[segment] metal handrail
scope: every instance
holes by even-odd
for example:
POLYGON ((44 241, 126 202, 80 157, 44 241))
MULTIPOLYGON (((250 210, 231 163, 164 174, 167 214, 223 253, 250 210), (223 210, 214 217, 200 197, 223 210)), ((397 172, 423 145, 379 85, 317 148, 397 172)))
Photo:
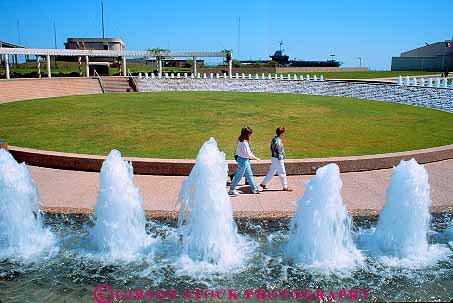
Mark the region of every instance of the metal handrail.
POLYGON ((97 69, 92 69, 94 70, 94 74, 95 78, 97 78, 99 82, 101 87, 102 93, 106 93, 105 92, 104 84, 101 77, 96 70, 97 69))
POLYGON ((137 92, 138 91, 137 88, 137 84, 135 80, 133 75, 131 73, 129 69, 128 68, 128 73, 129 81, 133 82, 132 83, 132 88, 135 89, 133 90, 137 92))

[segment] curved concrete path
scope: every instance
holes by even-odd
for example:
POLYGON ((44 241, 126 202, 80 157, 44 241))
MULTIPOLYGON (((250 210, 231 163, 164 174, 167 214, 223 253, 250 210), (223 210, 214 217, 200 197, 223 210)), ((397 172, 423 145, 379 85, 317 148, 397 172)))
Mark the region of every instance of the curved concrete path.
MULTIPOLYGON (((43 207, 49 212, 80 213, 90 213, 95 206, 99 181, 99 173, 70 171, 29 166, 33 179, 39 190, 43 207)), ((241 186, 237 189, 244 193, 232 198, 232 202, 236 216, 250 216, 267 217, 290 216, 295 209, 298 198, 303 194, 305 181, 312 177, 307 175, 289 176, 289 183, 296 190, 292 192, 282 192, 278 177, 274 177, 269 185, 270 189, 258 195, 249 194, 249 186, 241 186)), ((392 170, 387 169, 362 172, 350 172, 341 174, 343 182, 343 199, 347 207, 352 211, 362 212, 366 211, 375 213, 383 207, 385 200, 385 192, 392 170)), ((176 202, 181 183, 187 177, 181 176, 167 176, 135 175, 135 184, 139 186, 144 200, 144 208, 148 211, 148 215, 157 217, 162 216, 175 215, 178 209, 176 202)), ((436 209, 453 209, 453 159, 425 164, 429 174, 431 188, 432 206, 436 209)), ((256 177, 256 182, 260 181, 263 177, 256 177)))

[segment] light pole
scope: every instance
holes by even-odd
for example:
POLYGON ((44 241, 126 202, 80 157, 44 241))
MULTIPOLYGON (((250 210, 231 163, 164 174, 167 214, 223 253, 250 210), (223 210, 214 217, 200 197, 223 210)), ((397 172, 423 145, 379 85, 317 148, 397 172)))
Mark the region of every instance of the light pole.
POLYGON ((359 63, 359 67, 362 67, 362 58, 360 57, 358 57, 359 63))
POLYGON ((101 16, 102 32, 102 36, 103 40, 105 38, 104 25, 104 8, 103 1, 101 1, 101 16))

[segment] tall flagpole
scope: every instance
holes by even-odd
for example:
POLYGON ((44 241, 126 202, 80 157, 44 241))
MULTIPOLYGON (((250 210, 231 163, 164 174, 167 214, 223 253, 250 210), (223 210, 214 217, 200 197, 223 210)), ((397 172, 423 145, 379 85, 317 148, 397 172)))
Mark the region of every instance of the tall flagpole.
POLYGON ((54 46, 56 50, 57 48, 57 40, 56 29, 56 25, 54 20, 53 24, 54 32, 54 46))
POLYGON ((105 38, 104 25, 104 8, 103 1, 101 1, 101 13, 102 17, 100 18, 102 18, 101 23, 102 21, 102 36, 103 40, 105 38))

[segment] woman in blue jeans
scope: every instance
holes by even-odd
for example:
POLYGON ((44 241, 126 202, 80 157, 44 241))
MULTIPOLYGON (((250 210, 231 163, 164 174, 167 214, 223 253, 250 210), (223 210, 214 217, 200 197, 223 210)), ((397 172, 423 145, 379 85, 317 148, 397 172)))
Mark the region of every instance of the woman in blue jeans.
POLYGON ((241 134, 238 139, 237 144, 236 151, 238 167, 237 168, 233 179, 230 185, 229 195, 234 195, 238 193, 234 190, 244 175, 249 183, 253 193, 258 194, 260 190, 256 185, 254 181, 253 174, 251 167, 250 160, 261 160, 253 154, 250 148, 249 143, 250 138, 253 132, 251 128, 246 127, 241 130, 241 134))

